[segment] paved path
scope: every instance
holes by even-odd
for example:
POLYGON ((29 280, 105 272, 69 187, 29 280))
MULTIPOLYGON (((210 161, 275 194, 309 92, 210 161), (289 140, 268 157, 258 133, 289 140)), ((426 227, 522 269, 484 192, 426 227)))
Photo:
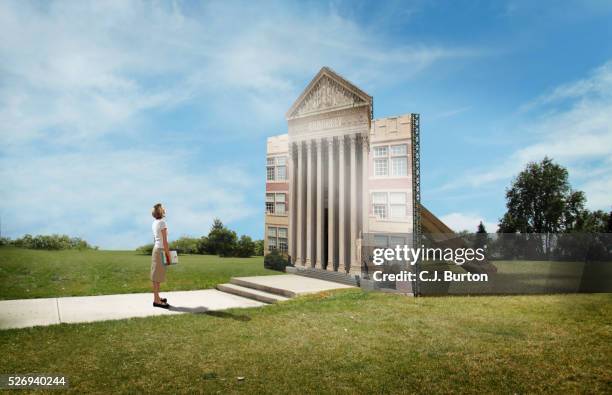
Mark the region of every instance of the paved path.
POLYGON ((169 314, 176 314, 188 312, 195 313, 236 308, 260 307, 266 304, 254 300, 226 293, 213 289, 189 291, 161 292, 162 297, 166 297, 173 308, 169 310, 152 307, 152 293, 74 297, 10 300, 0 301, 0 329, 19 328, 41 325, 52 325, 62 323, 77 323, 151 316, 169 314))

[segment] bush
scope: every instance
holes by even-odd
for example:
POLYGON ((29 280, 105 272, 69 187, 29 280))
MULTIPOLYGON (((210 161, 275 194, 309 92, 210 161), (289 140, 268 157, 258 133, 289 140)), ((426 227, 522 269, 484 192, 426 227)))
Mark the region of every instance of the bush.
POLYGON ((269 254, 265 256, 264 261, 264 267, 267 269, 282 271, 285 271, 285 267, 289 265, 288 260, 283 256, 276 250, 272 250, 269 254))
POLYGON ((202 236, 199 240, 198 238, 197 247, 197 253, 200 254, 208 254, 209 252, 209 246, 208 239, 206 236, 202 236))
POLYGON ((216 254, 222 257, 234 256, 237 243, 237 236, 235 232, 230 230, 223 225, 219 219, 216 219, 207 238, 208 240, 207 245, 207 249, 210 254, 216 254))
POLYGON ((252 257, 255 253, 255 244, 249 236, 243 235, 238 242, 235 251, 235 256, 240 257, 252 257))
POLYGON ((153 244, 146 244, 146 245, 138 247, 136 250, 138 253, 146 255, 151 255, 152 253, 153 248, 153 244))
POLYGON ((17 247, 30 249, 53 250, 78 249, 80 250, 85 249, 98 249, 93 247, 83 239, 76 237, 70 237, 66 235, 60 235, 56 234, 50 235, 40 235, 34 236, 27 234, 20 238, 8 242, 17 247))
POLYGON ((198 253, 198 247, 199 239, 195 238, 187 237, 184 236, 168 244, 171 250, 176 250, 180 254, 194 254, 198 253))
POLYGON ((259 256, 263 256, 264 254, 264 240, 257 240, 253 243, 255 243, 255 254, 253 255, 259 256))

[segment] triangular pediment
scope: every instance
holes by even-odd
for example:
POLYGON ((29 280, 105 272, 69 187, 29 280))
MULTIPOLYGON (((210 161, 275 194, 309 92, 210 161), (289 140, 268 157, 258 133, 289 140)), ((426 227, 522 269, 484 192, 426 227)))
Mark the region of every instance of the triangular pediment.
POLYGON ((353 84, 349 82, 327 67, 323 67, 298 98, 286 114, 287 119, 292 119, 349 108, 365 106, 371 108, 372 97, 367 94, 353 84))

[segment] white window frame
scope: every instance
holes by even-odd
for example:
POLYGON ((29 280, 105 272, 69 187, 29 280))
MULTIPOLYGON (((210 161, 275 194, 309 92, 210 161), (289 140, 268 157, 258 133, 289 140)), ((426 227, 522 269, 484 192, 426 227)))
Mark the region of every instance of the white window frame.
POLYGON ((288 253, 288 228, 280 226, 267 226, 267 232, 266 234, 268 242, 268 250, 271 251, 277 249, 282 253, 288 253), (281 237, 281 231, 284 231, 285 237, 281 237))
POLYGON ((372 147, 373 169, 372 173, 374 178, 407 178, 409 173, 408 171, 409 161, 408 143, 389 143, 391 144, 379 145, 372 147), (394 159, 398 159, 401 158, 405 158, 405 168, 403 172, 397 172, 393 164, 395 163, 394 159), (400 150, 398 147, 404 147, 400 150))
POLYGON ((271 215, 285 216, 288 215, 287 208, 287 194, 284 192, 267 192, 265 201, 266 205, 266 214, 271 215), (279 208, 282 207, 282 210, 279 208))
POLYGON ((267 157, 266 168, 266 178, 267 182, 286 182, 288 179, 287 170, 287 156, 271 156, 267 157), (284 168, 284 172, 283 177, 280 176, 281 172, 281 168, 284 168), (272 178, 270 178, 270 170, 271 174, 272 178))
POLYGON ((370 205, 371 213, 377 220, 384 221, 406 221, 409 217, 410 212, 409 209, 409 192, 405 190, 388 190, 384 191, 370 191, 370 205), (405 207, 405 216, 392 216, 392 207, 403 206, 405 207), (405 198, 405 203, 395 203, 392 198, 392 194, 403 194, 405 198), (384 215, 379 215, 380 212, 384 212, 384 215), (375 199, 376 195, 378 195, 378 199, 375 199), (384 203, 382 198, 380 197, 384 196, 384 203))

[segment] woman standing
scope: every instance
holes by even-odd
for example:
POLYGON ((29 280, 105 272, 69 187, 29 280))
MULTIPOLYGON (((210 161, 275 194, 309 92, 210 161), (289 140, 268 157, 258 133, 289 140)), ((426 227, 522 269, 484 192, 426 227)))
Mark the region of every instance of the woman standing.
POLYGON ((154 244, 152 253, 151 276, 154 297, 153 306, 168 309, 170 306, 165 298, 160 298, 159 294, 160 288, 160 284, 165 281, 165 268, 162 262, 162 253, 165 254, 166 262, 170 262, 170 252, 167 237, 167 226, 165 220, 165 210, 160 202, 154 206, 152 212, 154 219, 152 226, 152 230, 154 238, 154 244))

